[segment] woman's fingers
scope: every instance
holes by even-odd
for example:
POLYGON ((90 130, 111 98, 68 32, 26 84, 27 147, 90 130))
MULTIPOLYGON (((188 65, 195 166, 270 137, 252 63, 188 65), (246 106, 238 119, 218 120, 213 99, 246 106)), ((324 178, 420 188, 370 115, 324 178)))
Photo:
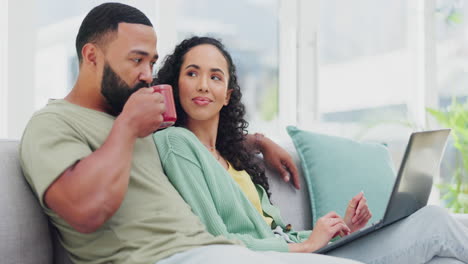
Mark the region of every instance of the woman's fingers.
POLYGON ((345 223, 337 223, 331 227, 330 230, 333 235, 332 238, 336 237, 338 235, 345 236, 349 234, 350 232, 349 228, 347 227, 345 223))
POLYGON ((367 214, 366 214, 359 219, 356 223, 357 226, 365 226, 372 216, 372 215, 368 210, 367 214))
POLYGON ((328 227, 331 227, 336 225, 340 223, 344 224, 346 227, 347 228, 349 229, 344 221, 339 215, 334 212, 331 212, 319 219, 319 223, 324 225, 328 227))
POLYGON ((362 196, 358 203, 356 211, 356 215, 359 215, 366 206, 367 208, 367 199, 363 196, 362 196))
POLYGON ((341 231, 345 231, 343 232, 348 233, 351 231, 344 221, 340 218, 331 218, 329 222, 331 228, 341 227, 337 230, 341 231))
POLYGON ((352 221, 353 224, 360 220, 365 215, 369 212, 369 207, 368 209, 367 201, 365 197, 362 197, 357 208, 355 216, 353 216, 352 221))
POLYGON ((323 218, 341 218, 336 212, 332 211, 323 216, 323 218))
POLYGON ((360 201, 363 196, 363 192, 361 192, 359 193, 351 199, 351 200, 348 205, 348 209, 351 209, 356 210, 360 201))
POLYGON ((351 223, 349 224, 353 224, 356 220, 358 218, 356 218, 362 210, 364 204, 362 202, 363 197, 364 199, 364 195, 362 191, 361 191, 350 200, 347 207, 346 212, 345 219, 351 223))

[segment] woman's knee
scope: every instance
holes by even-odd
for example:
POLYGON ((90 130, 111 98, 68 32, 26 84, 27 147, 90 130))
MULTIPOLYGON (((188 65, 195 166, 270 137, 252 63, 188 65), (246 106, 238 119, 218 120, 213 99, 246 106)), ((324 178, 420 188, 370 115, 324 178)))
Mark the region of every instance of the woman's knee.
POLYGON ((447 209, 441 207, 439 206, 429 205, 422 208, 413 214, 413 216, 424 223, 429 224, 438 224, 442 223, 446 224, 451 217, 447 209))
POLYGON ((439 206, 432 205, 428 205, 418 210, 420 211, 425 215, 428 217, 437 217, 442 216, 446 217, 449 216, 449 213, 447 209, 439 206))

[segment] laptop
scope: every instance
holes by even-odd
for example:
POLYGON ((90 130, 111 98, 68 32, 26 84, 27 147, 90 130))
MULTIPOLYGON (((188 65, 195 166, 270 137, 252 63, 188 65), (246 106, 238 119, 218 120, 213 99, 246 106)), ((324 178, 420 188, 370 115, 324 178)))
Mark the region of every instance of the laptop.
POLYGON ((426 131, 412 133, 411 135, 394 184, 393 190, 388 202, 385 213, 382 219, 349 235, 332 242, 313 253, 326 253, 331 250, 335 249, 366 235, 382 228, 402 219, 410 215, 426 205, 430 194, 433 183, 433 176, 440 170, 440 164, 445 148, 450 129, 444 129, 440 130, 426 131))

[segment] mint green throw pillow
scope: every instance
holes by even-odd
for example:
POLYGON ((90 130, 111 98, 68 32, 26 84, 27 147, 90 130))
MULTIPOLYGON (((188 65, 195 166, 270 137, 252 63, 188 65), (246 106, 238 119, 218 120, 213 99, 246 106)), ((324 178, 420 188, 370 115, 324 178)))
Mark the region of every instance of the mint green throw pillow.
POLYGON ((374 143, 363 143, 344 138, 319 134, 299 129, 290 125, 287 130, 295 146, 300 159, 308 190, 310 195, 314 227, 317 220, 329 212, 334 211, 343 217, 347 206, 350 200, 361 191, 363 191, 368 203, 370 210, 373 215, 368 224, 370 224, 383 218, 386 206, 391 193, 396 175, 390 155, 385 145, 374 143))

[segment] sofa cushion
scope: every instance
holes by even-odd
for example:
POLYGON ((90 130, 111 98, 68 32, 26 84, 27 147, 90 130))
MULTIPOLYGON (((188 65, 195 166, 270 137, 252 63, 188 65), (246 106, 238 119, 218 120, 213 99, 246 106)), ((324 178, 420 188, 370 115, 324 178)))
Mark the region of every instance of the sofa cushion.
POLYGON ((303 130, 290 126, 287 130, 295 145, 299 156, 311 199, 311 206, 314 224, 321 217, 331 211, 335 211, 343 217, 347 206, 352 197, 363 190, 373 216, 368 223, 370 224, 382 218, 393 186, 396 174, 390 155, 386 147, 381 144, 373 143, 363 143, 339 137, 324 135, 303 130))
POLYGON ((0 248, 1 263, 15 264, 18 263, 24 264, 41 263, 48 264, 53 263, 52 256, 52 245, 46 216, 42 212, 40 205, 27 184, 22 174, 18 157, 18 141, 14 141, 0 140, 0 235, 1 239, 0 248))

